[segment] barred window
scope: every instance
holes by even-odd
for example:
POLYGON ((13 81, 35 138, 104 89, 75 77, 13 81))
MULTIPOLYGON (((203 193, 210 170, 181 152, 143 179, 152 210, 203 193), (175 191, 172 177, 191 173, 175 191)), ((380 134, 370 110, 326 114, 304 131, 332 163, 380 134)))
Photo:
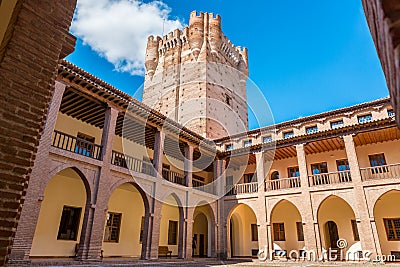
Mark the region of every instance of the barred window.
POLYGON ((274 241, 285 241, 285 234, 284 223, 273 223, 273 229, 274 237, 274 241))
POLYGON ((57 237, 58 240, 77 240, 77 235, 80 219, 81 212, 82 208, 78 208, 74 207, 64 206, 63 209, 59 227, 59 229, 57 237))
POLYGON ((107 214, 106 229, 105 227, 104 241, 107 242, 113 242, 118 243, 119 241, 119 237, 121 221, 122 214, 120 213, 116 213, 108 212, 107 214))
POLYGON ((400 239, 400 218, 393 218, 389 219, 384 219, 384 221, 387 237, 388 241, 399 241, 400 239))
POLYGON ((178 222, 176 221, 169 221, 168 236, 168 245, 177 245, 177 240, 178 222))

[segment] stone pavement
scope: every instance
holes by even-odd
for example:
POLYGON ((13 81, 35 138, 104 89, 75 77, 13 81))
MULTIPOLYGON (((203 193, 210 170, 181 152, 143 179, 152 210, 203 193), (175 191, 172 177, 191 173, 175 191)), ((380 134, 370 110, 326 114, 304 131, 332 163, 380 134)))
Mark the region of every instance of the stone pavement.
MULTIPOLYGON (((38 259, 31 262, 30 266, 51 266, 56 267, 60 266, 81 267, 106 267, 119 266, 123 267, 128 266, 164 267, 175 266, 189 266, 198 267, 205 266, 209 267, 218 266, 236 266, 240 267, 251 266, 284 267, 286 266, 291 267, 299 266, 306 267, 331 266, 345 267, 360 266, 393 266, 400 267, 400 262, 396 263, 388 263, 384 264, 379 262, 375 263, 357 262, 307 262, 275 261, 261 262, 255 259, 236 259, 221 261, 223 260, 209 259, 195 259, 190 261, 175 259, 162 259, 155 261, 145 261, 134 259, 105 259, 101 262, 86 263, 69 260, 58 260, 38 259)), ((12 266, 23 266, 21 265, 9 265, 12 266)))

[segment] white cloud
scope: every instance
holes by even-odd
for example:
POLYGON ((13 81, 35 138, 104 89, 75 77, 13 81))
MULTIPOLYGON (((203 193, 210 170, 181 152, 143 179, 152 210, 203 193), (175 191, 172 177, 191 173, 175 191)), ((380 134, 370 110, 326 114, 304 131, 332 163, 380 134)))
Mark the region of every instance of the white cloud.
POLYGON ((147 39, 148 35, 161 35, 164 27, 164 34, 177 28, 182 28, 182 22, 178 19, 169 19, 171 10, 167 5, 160 1, 153 1, 148 3, 144 3, 138 0, 79 0, 77 10, 71 28, 72 32, 95 51, 114 65, 116 70, 121 71, 128 72, 134 75, 144 75, 144 62, 147 39))

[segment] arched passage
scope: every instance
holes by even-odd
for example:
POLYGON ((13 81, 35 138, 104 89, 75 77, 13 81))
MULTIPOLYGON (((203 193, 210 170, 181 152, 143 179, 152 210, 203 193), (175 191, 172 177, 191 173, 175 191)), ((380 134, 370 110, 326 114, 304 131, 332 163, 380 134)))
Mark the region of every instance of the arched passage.
POLYGON ((112 193, 109 199, 105 225, 102 249, 104 257, 113 257, 117 256, 122 257, 136 257, 138 258, 142 256, 142 246, 146 239, 148 216, 148 208, 147 199, 143 191, 136 184, 124 183, 116 188, 112 193))
POLYGON ((358 228, 354 212, 350 205, 346 201, 339 197, 335 196, 328 196, 321 204, 318 210, 318 222, 321 238, 321 242, 323 249, 328 250, 329 248, 337 250, 338 248, 337 240, 344 239, 347 243, 347 247, 343 249, 345 253, 349 255, 350 259, 356 259, 353 257, 357 257, 357 251, 361 251, 361 244, 359 241, 359 237, 358 228))
POLYGON ((215 253, 215 240, 216 236, 215 229, 215 220, 214 215, 212 209, 209 204, 205 204, 196 207, 194 211, 193 218, 194 218, 192 234, 192 256, 199 257, 212 257, 215 253))
POLYGON ((379 197, 375 204, 374 209, 374 216, 379 239, 379 242, 381 246, 382 255, 386 255, 397 254, 396 259, 399 255, 400 249, 400 210, 397 203, 400 203, 400 190, 393 190, 386 193, 379 197))
POLYGON ((30 256, 51 257, 70 257, 75 255, 76 246, 79 242, 83 219, 87 203, 90 199, 90 190, 86 179, 82 173, 76 168, 67 168, 57 173, 47 184, 44 193, 43 198, 31 249, 30 256))
POLYGON ((286 251, 287 254, 294 250, 298 252, 304 249, 304 239, 302 218, 299 211, 296 206, 287 200, 283 200, 276 204, 272 211, 270 220, 271 224, 273 245, 273 251, 286 251))
POLYGON ((228 253, 231 258, 238 257, 252 257, 257 256, 258 250, 258 229, 256 216, 253 210, 248 206, 244 204, 239 204, 235 207, 234 207, 227 221, 228 223, 228 234, 227 232, 228 240, 228 253))
POLYGON ((167 246, 170 251, 172 251, 172 255, 175 256, 182 257, 183 253, 183 228, 184 218, 183 209, 181 203, 179 199, 174 193, 165 198, 161 211, 160 233, 159 240, 159 246, 167 246))

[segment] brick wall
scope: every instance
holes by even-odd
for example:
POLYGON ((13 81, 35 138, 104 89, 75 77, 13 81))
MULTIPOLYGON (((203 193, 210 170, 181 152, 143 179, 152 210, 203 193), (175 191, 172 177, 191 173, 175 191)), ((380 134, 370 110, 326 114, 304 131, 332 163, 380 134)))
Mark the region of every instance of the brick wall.
POLYGON ((57 68, 58 60, 72 52, 75 44, 75 38, 68 33, 73 14, 76 4, 76 0, 20 0, 17 4, 3 40, 0 46, 0 185, 0 265, 4 265, 6 257, 9 252, 15 232, 34 159, 41 131, 45 122, 45 117, 53 88, 57 68))

